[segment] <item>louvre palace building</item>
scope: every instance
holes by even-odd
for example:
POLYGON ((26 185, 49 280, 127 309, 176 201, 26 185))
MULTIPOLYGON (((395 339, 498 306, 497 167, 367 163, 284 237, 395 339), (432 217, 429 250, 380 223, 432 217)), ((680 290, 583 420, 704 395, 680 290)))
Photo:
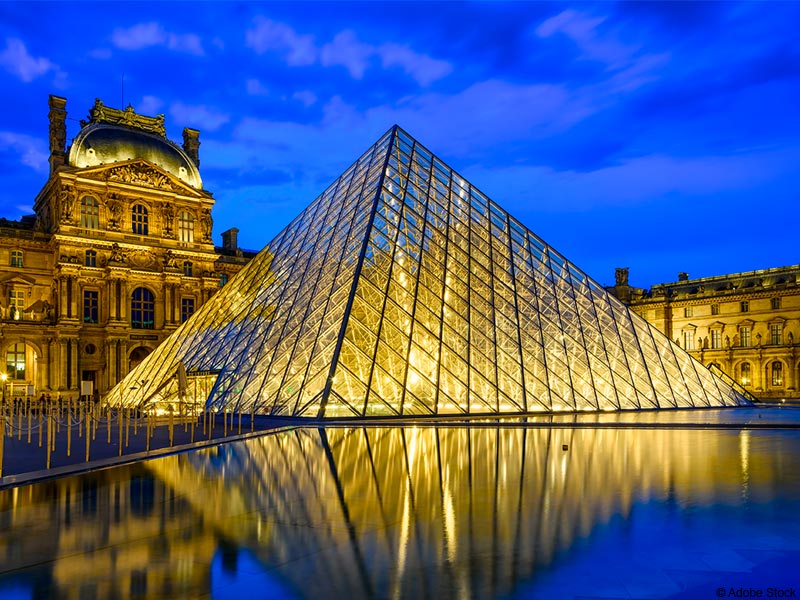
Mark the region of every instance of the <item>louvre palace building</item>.
POLYGON ((616 296, 703 364, 716 366, 758 399, 772 401, 800 399, 798 384, 800 380, 800 265, 693 279, 686 273, 678 273, 678 281, 654 285, 648 290, 629 286, 627 269, 617 269, 615 287, 609 288, 616 296))
POLYGON ((237 228, 222 233, 222 248, 212 243, 214 196, 203 187, 199 169, 199 131, 186 128, 181 146, 166 138, 163 115, 148 117, 136 114, 131 107, 118 111, 97 100, 71 143, 67 144, 66 98, 49 96, 50 175, 34 201, 34 214, 15 221, 0 218, 0 347, 8 379, 4 392, 19 397, 53 392, 75 397, 87 381, 101 394, 112 387, 225 284, 253 256, 237 248, 237 228))

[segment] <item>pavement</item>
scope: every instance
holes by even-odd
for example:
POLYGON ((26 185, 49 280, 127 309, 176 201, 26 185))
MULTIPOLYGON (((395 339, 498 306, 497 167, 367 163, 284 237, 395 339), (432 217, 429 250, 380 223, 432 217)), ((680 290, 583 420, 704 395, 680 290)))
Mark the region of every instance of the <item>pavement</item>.
POLYGON ((87 433, 74 424, 70 429, 64 422, 53 427, 53 439, 48 463, 47 440, 47 420, 40 429, 37 418, 32 419, 29 444, 27 420, 23 419, 22 428, 18 427, 17 419, 10 428, 7 421, 2 443, 0 489, 12 487, 34 482, 148 459, 261 435, 281 429, 287 426, 264 417, 256 417, 251 425, 250 415, 242 415, 240 428, 238 415, 228 415, 228 423, 224 426, 221 415, 217 415, 213 427, 204 428, 202 418, 194 423, 194 431, 191 422, 173 423, 171 440, 169 423, 165 419, 154 424, 148 445, 146 419, 140 419, 136 424, 123 421, 121 453, 119 421, 113 416, 110 431, 107 421, 98 422, 96 430, 88 438, 88 461, 87 459, 87 433))

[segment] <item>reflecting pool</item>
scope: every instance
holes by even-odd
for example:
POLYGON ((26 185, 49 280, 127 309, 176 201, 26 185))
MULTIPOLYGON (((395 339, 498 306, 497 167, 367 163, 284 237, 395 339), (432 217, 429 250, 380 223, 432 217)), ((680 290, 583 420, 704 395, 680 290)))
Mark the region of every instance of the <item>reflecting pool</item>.
POLYGON ((298 429, 226 445, 0 492, 0 598, 369 598, 697 598, 714 598, 719 587, 791 588, 800 591, 800 430, 784 430, 502 427, 491 425, 298 429))

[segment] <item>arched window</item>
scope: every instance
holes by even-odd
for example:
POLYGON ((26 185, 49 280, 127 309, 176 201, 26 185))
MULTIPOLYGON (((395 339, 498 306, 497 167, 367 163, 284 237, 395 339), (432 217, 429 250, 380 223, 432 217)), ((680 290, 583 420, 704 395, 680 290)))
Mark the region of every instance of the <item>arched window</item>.
POLYGON ((774 361, 771 365, 771 374, 772 386, 783 386, 782 363, 779 361, 774 361))
POLYGON ((182 211, 179 215, 179 241, 184 242, 194 242, 194 217, 187 211, 182 211))
POLYGON ((155 302, 153 293, 148 289, 139 287, 133 291, 131 302, 131 327, 137 329, 154 329, 154 316, 155 302))
POLYGON ((24 380, 26 377, 26 368, 25 343, 17 343, 8 348, 6 359, 6 372, 9 378, 15 380, 24 380))
POLYGON ((222 287, 227 284, 229 278, 228 274, 223 272, 224 273, 220 273, 219 278, 219 286, 222 287))
POLYGON ((749 362, 742 362, 740 369, 741 378, 740 379, 741 385, 745 386, 749 386, 751 383, 751 366, 749 362))
POLYGON ((87 250, 85 253, 85 266, 90 267, 97 267, 97 252, 94 250, 87 250))
POLYGON ((85 196, 81 199, 80 208, 80 225, 82 228, 93 229, 99 229, 99 202, 93 196, 85 196))
POLYGON ((132 232, 135 234, 144 235, 148 235, 148 212, 146 207, 140 204, 138 204, 132 207, 132 232))
POLYGON ((189 277, 193 276, 193 266, 191 262, 186 260, 183 264, 183 272, 185 276, 189 277))

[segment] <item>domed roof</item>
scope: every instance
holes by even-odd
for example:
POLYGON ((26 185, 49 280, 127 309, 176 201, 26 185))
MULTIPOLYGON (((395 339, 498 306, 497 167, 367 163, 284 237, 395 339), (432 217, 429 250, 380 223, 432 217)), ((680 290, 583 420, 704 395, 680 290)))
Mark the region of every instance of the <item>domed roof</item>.
MULTIPOLYGON (((111 111, 114 115, 125 113, 104 107, 98 100, 96 106, 92 111, 92 122, 84 125, 73 141, 69 151, 68 165, 82 168, 109 164, 136 159, 143 159, 170 173, 189 185, 198 189, 202 189, 202 181, 197 167, 184 150, 162 135, 133 125, 109 123, 96 118, 98 104, 103 111, 103 116, 111 111)), ((140 120, 157 120, 133 115, 140 120)), ((160 121, 163 132, 163 116, 160 121)))

